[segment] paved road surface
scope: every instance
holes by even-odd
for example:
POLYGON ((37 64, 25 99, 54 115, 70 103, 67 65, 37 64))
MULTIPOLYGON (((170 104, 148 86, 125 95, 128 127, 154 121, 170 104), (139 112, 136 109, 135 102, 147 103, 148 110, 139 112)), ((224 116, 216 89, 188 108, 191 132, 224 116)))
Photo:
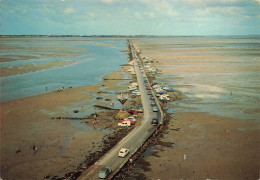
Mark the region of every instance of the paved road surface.
POLYGON ((125 137, 107 153, 102 157, 93 165, 86 170, 78 179, 98 179, 98 174, 101 168, 105 166, 111 168, 113 174, 120 170, 120 169, 137 150, 142 144, 149 137, 156 127, 151 124, 152 119, 155 118, 161 119, 161 115, 160 111, 158 112, 153 112, 151 106, 150 97, 147 92, 144 82, 143 74, 140 70, 136 53, 133 46, 131 42, 129 41, 133 56, 134 60, 136 74, 143 107, 144 117, 141 123, 136 127, 125 137), (121 148, 126 148, 130 150, 130 153, 124 158, 118 157, 118 153, 121 148))

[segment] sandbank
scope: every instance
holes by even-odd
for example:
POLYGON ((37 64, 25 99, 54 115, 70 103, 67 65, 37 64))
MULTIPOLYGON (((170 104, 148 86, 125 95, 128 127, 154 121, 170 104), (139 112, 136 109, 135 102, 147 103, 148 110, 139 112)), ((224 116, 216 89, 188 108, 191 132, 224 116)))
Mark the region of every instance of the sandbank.
POLYGON ((21 74, 38 71, 48 69, 57 68, 69 65, 76 63, 78 62, 76 61, 52 61, 54 62, 40 63, 28 64, 24 65, 8 67, 0 67, 0 77, 7 76, 15 75, 17 74, 21 74))

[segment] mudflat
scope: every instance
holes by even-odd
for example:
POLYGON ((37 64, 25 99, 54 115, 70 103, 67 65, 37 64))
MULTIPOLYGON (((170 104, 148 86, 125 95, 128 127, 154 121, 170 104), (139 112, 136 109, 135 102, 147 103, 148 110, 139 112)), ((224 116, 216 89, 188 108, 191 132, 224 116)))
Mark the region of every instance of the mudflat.
POLYGON ((154 65, 162 71, 162 75, 157 75, 155 80, 170 85, 175 89, 181 91, 183 96, 175 101, 165 105, 165 110, 170 113, 172 118, 165 131, 158 137, 158 141, 150 146, 141 158, 136 162, 136 166, 128 178, 139 179, 246 179, 258 179, 260 166, 259 159, 260 155, 259 151, 260 147, 259 107, 257 102, 259 89, 256 78, 259 74, 259 63, 260 57, 254 46, 243 48, 242 44, 254 41, 259 41, 259 37, 254 40, 250 39, 238 39, 236 43, 235 39, 222 38, 200 37, 172 37, 164 38, 136 38, 133 41, 137 49, 141 49, 141 56, 150 58, 154 61, 154 65), (228 46, 224 44, 232 44, 232 46, 228 46))
POLYGON ((168 130, 166 130, 158 140, 158 142, 151 147, 152 151, 143 158, 141 158, 136 162, 137 166, 130 176, 134 178, 143 177, 150 179, 257 179, 259 175, 259 139, 259 123, 255 122, 241 121, 237 119, 222 117, 205 113, 186 113, 177 113, 173 115, 172 119, 168 125, 168 130))
MULTIPOLYGON (((96 108, 92 105, 100 105, 110 107, 113 101, 116 106, 120 106, 116 99, 118 94, 110 94, 105 91, 117 90, 115 91, 127 90, 127 86, 129 85, 129 81, 115 80, 108 80, 100 84, 83 87, 65 89, 64 91, 55 92, 51 92, 44 94, 1 103, 1 177, 5 179, 44 179, 44 177, 62 177, 67 173, 73 171, 78 165, 84 161, 89 154, 101 150, 102 139, 109 134, 113 133, 117 128, 118 119, 113 119, 114 116, 96 108), (63 119, 59 117, 86 117, 96 112, 98 113, 98 123, 93 124, 94 118, 79 120, 73 120, 63 119), (37 153, 34 153, 33 148, 34 144, 38 149, 37 153), (96 97, 102 97, 101 99, 96 97)), ((104 78, 111 79, 119 79, 123 77, 124 69, 108 75, 104 78)), ((129 106, 134 102, 129 101, 124 105, 129 106)), ((122 118, 127 115, 121 115, 122 118)))

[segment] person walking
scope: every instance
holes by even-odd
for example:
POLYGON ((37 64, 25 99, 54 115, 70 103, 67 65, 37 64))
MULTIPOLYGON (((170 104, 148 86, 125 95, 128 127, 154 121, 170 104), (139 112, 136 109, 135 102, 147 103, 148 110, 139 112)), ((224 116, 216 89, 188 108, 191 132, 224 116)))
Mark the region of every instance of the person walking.
POLYGON ((38 150, 38 149, 35 145, 35 154, 37 154, 38 150))

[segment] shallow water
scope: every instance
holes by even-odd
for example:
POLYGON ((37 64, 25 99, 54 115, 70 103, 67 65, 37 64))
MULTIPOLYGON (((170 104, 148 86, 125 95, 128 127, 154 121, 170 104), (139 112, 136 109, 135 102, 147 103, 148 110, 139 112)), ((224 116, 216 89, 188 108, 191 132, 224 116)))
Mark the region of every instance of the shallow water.
POLYGON ((39 71, 5 77, 1 77, 1 100, 2 102, 21 98, 41 94, 46 93, 46 86, 48 87, 48 91, 55 90, 59 87, 63 87, 67 88, 72 87, 76 87, 94 84, 102 82, 105 75, 120 69, 120 65, 126 63, 128 59, 127 54, 121 51, 127 49, 126 44, 126 39, 77 38, 37 38, 36 40, 33 38, 5 38, 1 40, 1 47, 0 56, 6 58, 12 59, 14 61, 4 62, 0 62, 0 67, 8 67, 17 66, 25 64, 41 63, 55 61, 75 61, 76 63, 67 66, 51 69, 47 69, 39 71), (26 56, 33 56, 33 58, 28 57, 24 58, 26 56))
POLYGON ((163 70, 163 75, 156 76, 160 81, 170 85, 176 89, 182 91, 187 98, 182 101, 178 101, 178 105, 191 108, 183 109, 178 108, 168 111, 188 111, 207 112, 228 117, 258 120, 260 119, 260 37, 170 37, 166 38, 156 38, 136 39, 137 44, 143 49, 144 54, 153 58, 161 60, 162 63, 157 66, 163 70))

